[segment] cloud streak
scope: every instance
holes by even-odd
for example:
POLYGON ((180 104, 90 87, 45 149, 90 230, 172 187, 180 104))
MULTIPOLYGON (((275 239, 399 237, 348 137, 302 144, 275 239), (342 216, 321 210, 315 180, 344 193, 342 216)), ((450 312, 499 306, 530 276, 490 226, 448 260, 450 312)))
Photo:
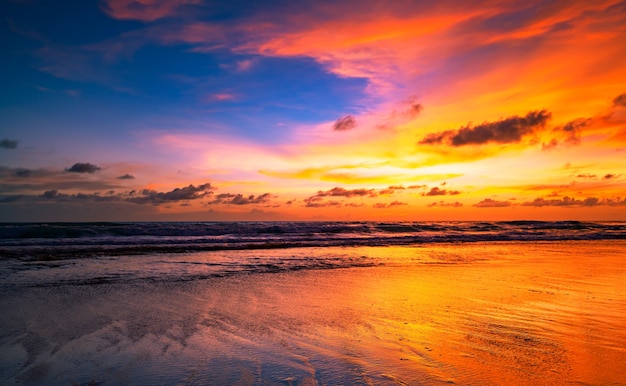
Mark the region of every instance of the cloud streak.
POLYGON ((123 20, 138 20, 144 22, 151 22, 163 18, 174 16, 181 7, 187 5, 201 4, 201 0, 105 0, 101 5, 101 9, 108 15, 113 18, 123 20))
POLYGON ((453 195, 457 195, 461 193, 461 192, 456 190, 452 190, 442 189, 438 187, 433 187, 427 192, 420 194, 423 196, 434 196, 453 195))
MULTIPOLYGON (((306 207, 313 207, 344 206, 343 202, 335 200, 326 200, 326 198, 335 198, 339 197, 347 199, 356 198, 373 198, 392 195, 397 191, 403 191, 409 189, 421 189, 425 187, 424 185, 412 185, 408 187, 397 185, 381 189, 368 189, 362 188, 348 189, 341 187, 337 187, 324 191, 319 191, 314 195, 309 197, 304 200, 306 207)), ((397 201, 393 201, 397 204, 385 204, 383 205, 398 206, 397 201)), ((351 206, 355 206, 354 203, 344 205, 351 206)), ((378 208, 381 206, 374 206, 378 208)))
POLYGON ((207 203, 209 205, 221 204, 232 205, 241 205, 262 204, 266 204, 270 202, 272 197, 271 193, 266 193, 259 195, 245 195, 239 194, 223 193, 215 196, 215 199, 207 203))
POLYGON ((468 125, 455 131, 446 131, 438 133, 432 133, 424 137, 419 143, 423 145, 449 145, 455 147, 470 145, 481 145, 489 143, 507 144, 520 142, 523 137, 543 128, 548 120, 551 118, 551 113, 545 110, 539 111, 531 111, 524 117, 514 116, 493 122, 485 122, 479 125, 475 126, 468 125))
POLYGON ((474 207, 483 208, 509 207, 513 204, 509 201, 502 201, 496 200, 489 198, 487 198, 473 205, 474 207))
POLYGON ((431 208, 434 207, 452 207, 454 208, 463 207, 463 204, 460 202, 448 202, 441 201, 437 202, 433 202, 428 204, 427 207, 431 208))
POLYGON ((393 201, 389 203, 376 203, 372 205, 373 208, 378 209, 384 209, 389 208, 409 205, 408 203, 397 201, 393 201))
POLYGON ((567 196, 560 198, 551 198, 551 196, 544 197, 539 197, 532 200, 519 203, 515 203, 511 201, 499 201, 488 198, 472 206, 482 208, 524 207, 534 207, 538 208, 545 207, 597 207, 604 206, 611 207, 626 206, 626 198, 615 197, 603 198, 593 196, 584 198, 576 198, 567 196))

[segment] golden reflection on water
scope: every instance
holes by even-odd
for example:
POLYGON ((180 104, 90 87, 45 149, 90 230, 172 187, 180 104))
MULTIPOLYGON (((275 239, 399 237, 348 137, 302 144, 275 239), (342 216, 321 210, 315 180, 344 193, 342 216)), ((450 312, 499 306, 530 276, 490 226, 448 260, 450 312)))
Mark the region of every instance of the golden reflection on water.
POLYGON ((22 289, 18 295, 5 294, 0 300, 4 314, 0 320, 4 332, 0 341, 0 370, 4 382, 23 384, 83 384, 93 380, 106 384, 319 384, 426 384, 497 385, 624 384, 626 376, 626 266, 624 262, 626 241, 605 242, 452 244, 417 247, 353 248, 326 248, 315 253, 378 257, 383 266, 240 275, 181 283, 123 284, 22 289))
POLYGON ((246 319, 236 323, 266 325, 265 341, 282 340, 291 351, 300 353, 311 367, 311 373, 315 379, 316 370, 334 368, 337 373, 356 370, 364 381, 417 384, 455 383, 461 384, 564 384, 573 382, 587 384, 623 382, 626 376, 626 298, 623 290, 626 277, 621 246, 600 248, 583 243, 575 244, 532 244, 488 244, 429 246, 425 248, 390 247, 375 252, 389 256, 385 267, 310 272, 262 277, 254 282, 255 293, 245 293, 236 314, 246 319))

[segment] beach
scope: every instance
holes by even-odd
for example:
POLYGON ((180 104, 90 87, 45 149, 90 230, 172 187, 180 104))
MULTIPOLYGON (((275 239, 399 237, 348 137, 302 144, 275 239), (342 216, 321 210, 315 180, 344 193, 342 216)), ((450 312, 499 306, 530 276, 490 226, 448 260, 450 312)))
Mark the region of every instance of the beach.
MULTIPOLYGON (((204 384, 277 385, 389 384, 538 385, 579 384, 623 384, 626 377, 626 266, 623 262, 626 244, 623 240, 449 243, 405 246, 303 248, 299 250, 285 249, 272 254, 348 255, 373 262, 355 266, 243 272, 186 280, 84 281, 80 283, 46 283, 19 285, 6 281, 0 299, 0 383, 32 385, 204 384)), ((193 261, 213 260, 212 254, 256 253, 252 251, 193 252, 193 261)), ((133 266, 126 260, 121 270, 133 266)))

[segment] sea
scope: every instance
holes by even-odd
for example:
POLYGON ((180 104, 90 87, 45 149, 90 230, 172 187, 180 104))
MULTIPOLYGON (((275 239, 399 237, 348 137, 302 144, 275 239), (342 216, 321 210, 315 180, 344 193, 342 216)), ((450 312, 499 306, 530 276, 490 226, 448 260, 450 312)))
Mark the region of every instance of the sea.
POLYGON ((76 285, 121 282, 156 281, 184 281, 235 275, 317 269, 331 269, 374 266, 393 263, 393 256, 377 253, 378 247, 401 246, 425 247, 429 245, 445 243, 461 244, 483 242, 496 243, 519 242, 527 243, 626 239, 626 222, 534 221, 506 221, 502 222, 101 222, 75 223, 0 223, 0 287, 76 285))
POLYGON ((0 223, 0 384, 23 385, 570 385, 623 385, 626 378, 626 222, 536 221, 499 222, 186 222, 0 223))

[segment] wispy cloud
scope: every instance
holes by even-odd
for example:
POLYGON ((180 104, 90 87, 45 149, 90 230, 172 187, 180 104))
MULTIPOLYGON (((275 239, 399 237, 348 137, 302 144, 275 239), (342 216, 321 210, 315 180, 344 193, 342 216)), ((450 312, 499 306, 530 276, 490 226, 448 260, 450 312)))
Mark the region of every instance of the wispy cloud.
POLYGON ((137 20, 145 22, 150 22, 159 19, 176 15, 180 8, 186 5, 201 4, 202 0, 104 0, 101 4, 102 10, 112 18, 124 20, 137 20))
POLYGON ((420 194, 423 196, 433 196, 454 195, 458 195, 462 192, 456 190, 452 190, 442 189, 438 187, 433 187, 427 192, 420 194))
MULTIPOLYGON (((591 206, 606 205, 609 203, 614 203, 613 201, 601 200, 595 197, 591 197, 583 199, 576 199, 567 196, 559 199, 555 199, 537 198, 531 201, 524 202, 519 205, 524 206, 540 207, 549 206, 564 207, 575 206, 591 206)), ((614 202, 616 203, 620 201, 614 202)))
POLYGON ((408 203, 397 201, 391 201, 393 202, 385 203, 376 203, 372 205, 373 208, 380 209, 390 208, 395 207, 402 206, 406 206, 409 204, 408 203))
POLYGON ((566 196, 559 198, 552 198, 553 194, 545 197, 539 197, 532 200, 516 203, 513 201, 500 201, 487 198, 476 204, 474 204, 474 207, 483 208, 492 208, 517 206, 522 207, 594 207, 605 206, 609 207, 622 206, 626 206, 626 198, 615 197, 601 198, 593 196, 584 198, 578 198, 566 196))
POLYGON ((440 201, 438 202, 433 202, 428 204, 427 207, 431 207, 429 208, 436 207, 454 207, 456 208, 461 207, 464 205, 462 203, 457 201, 455 202, 448 202, 440 201))
POLYGON ((270 202, 272 197, 271 193, 266 193, 258 195, 249 195, 226 193, 215 195, 213 200, 210 201, 206 204, 211 205, 217 204, 236 205, 266 204, 270 202))
POLYGON ((483 208, 505 207, 508 207, 512 205, 512 201, 504 201, 496 200, 489 198, 487 198, 473 205, 474 207, 483 208))
POLYGON ((545 142, 541 145, 543 150, 549 150, 555 148, 561 143, 568 145, 578 145, 581 141, 581 136, 583 129, 591 125, 593 119, 587 118, 579 118, 563 125, 555 127, 551 132, 558 137, 552 138, 549 142, 545 142))
POLYGON ((343 206, 343 203, 335 200, 323 201, 315 197, 305 200, 305 207, 310 208, 332 207, 339 207, 343 206))

